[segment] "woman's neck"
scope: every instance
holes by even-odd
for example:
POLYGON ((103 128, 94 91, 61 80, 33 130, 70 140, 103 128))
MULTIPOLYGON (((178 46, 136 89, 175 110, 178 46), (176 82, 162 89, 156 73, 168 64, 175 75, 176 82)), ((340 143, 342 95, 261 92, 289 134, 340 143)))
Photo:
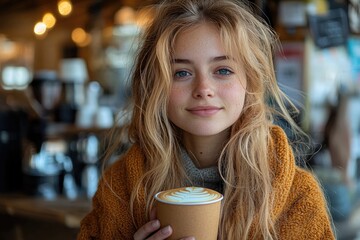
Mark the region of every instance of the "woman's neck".
POLYGON ((225 144, 229 138, 229 129, 216 135, 210 136, 195 136, 188 133, 183 133, 183 143, 189 155, 193 161, 196 166, 200 168, 205 168, 216 165, 219 157, 223 148, 225 144))

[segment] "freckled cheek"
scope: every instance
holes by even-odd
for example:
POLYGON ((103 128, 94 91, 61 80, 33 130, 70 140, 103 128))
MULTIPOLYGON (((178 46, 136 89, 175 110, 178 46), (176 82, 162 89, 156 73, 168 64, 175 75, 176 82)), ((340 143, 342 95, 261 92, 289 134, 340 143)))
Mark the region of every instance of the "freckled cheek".
POLYGON ((241 114, 243 110, 245 97, 245 90, 241 87, 236 86, 232 86, 232 88, 227 89, 223 89, 219 91, 219 95, 221 95, 227 109, 238 118, 241 114))
POLYGON ((182 103, 186 98, 186 92, 183 88, 173 87, 172 88, 170 92, 169 99, 169 107, 178 107, 178 105, 182 103))
POLYGON ((230 85, 228 86, 224 86, 218 89, 218 94, 222 96, 224 99, 224 97, 230 101, 234 103, 243 104, 244 99, 246 90, 242 86, 230 85))

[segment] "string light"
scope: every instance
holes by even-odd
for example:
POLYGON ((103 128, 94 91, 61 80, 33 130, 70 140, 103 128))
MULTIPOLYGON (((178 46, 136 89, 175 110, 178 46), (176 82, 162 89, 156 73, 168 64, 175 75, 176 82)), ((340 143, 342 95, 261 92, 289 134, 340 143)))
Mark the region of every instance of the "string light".
POLYGON ((123 7, 117 11, 115 15, 115 20, 114 18, 115 24, 121 25, 130 24, 131 24, 135 22, 135 11, 130 7, 123 7))
MULTIPOLYGON (((55 15, 50 12, 46 12, 43 16, 41 21, 37 22, 34 27, 34 33, 38 36, 44 36, 47 30, 52 28, 55 26, 56 22, 57 21, 55 15)), ((70 0, 60 0, 57 5, 59 14, 63 16, 67 16, 71 13, 73 8, 72 4, 70 0)))
POLYGON ((68 16, 72 11, 72 5, 71 1, 67 0, 60 0, 58 3, 58 12, 63 16, 68 16))
POLYGON ((42 19, 42 22, 46 25, 47 29, 49 29, 53 28, 56 22, 56 19, 52 13, 48 12, 46 13, 45 13, 42 19))
POLYGON ((46 33, 46 28, 47 30, 46 24, 42 22, 37 22, 34 27, 34 33, 37 35, 42 35, 46 33))
POLYGON ((78 46, 83 47, 87 46, 91 41, 91 37, 84 29, 80 28, 77 28, 73 30, 71 36, 72 39, 78 46))

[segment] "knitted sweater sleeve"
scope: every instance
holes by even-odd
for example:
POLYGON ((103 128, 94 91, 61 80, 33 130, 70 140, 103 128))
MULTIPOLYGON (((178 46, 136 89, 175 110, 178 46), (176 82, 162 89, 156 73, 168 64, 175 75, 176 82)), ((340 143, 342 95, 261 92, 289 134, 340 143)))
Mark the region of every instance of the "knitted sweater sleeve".
POLYGON ((286 135, 282 129, 275 126, 272 130, 272 145, 276 157, 272 159, 272 165, 275 177, 273 181, 273 186, 275 191, 274 218, 280 239, 315 240, 323 239, 330 240, 334 238, 330 216, 327 207, 327 203, 319 183, 311 172, 296 166, 293 153, 287 139, 286 135))
POLYGON ((132 170, 140 167, 136 149, 131 149, 125 158, 114 163, 110 168, 106 170, 99 184, 98 189, 93 199, 92 211, 81 221, 80 230, 77 237, 78 240, 101 239, 107 240, 108 239, 132 239, 135 231, 136 231, 134 222, 131 214, 130 213, 130 196, 133 184, 141 173, 141 172, 134 174, 132 170))
POLYGON ((327 240, 335 239, 330 218, 329 215, 325 198, 319 184, 310 172, 297 167, 290 193, 287 200, 287 203, 278 221, 279 227, 279 234, 281 239, 316 240, 322 239, 327 240))

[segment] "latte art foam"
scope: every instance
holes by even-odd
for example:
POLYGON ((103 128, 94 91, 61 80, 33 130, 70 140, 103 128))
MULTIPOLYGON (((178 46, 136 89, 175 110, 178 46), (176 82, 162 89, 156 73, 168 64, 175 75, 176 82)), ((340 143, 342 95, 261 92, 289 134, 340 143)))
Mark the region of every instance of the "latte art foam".
POLYGON ((183 188, 173 189, 165 191, 158 193, 155 197, 158 201, 167 203, 172 204, 182 204, 186 205, 197 204, 206 204, 214 202, 219 201, 223 198, 222 194, 210 189, 199 187, 185 187, 183 188))

